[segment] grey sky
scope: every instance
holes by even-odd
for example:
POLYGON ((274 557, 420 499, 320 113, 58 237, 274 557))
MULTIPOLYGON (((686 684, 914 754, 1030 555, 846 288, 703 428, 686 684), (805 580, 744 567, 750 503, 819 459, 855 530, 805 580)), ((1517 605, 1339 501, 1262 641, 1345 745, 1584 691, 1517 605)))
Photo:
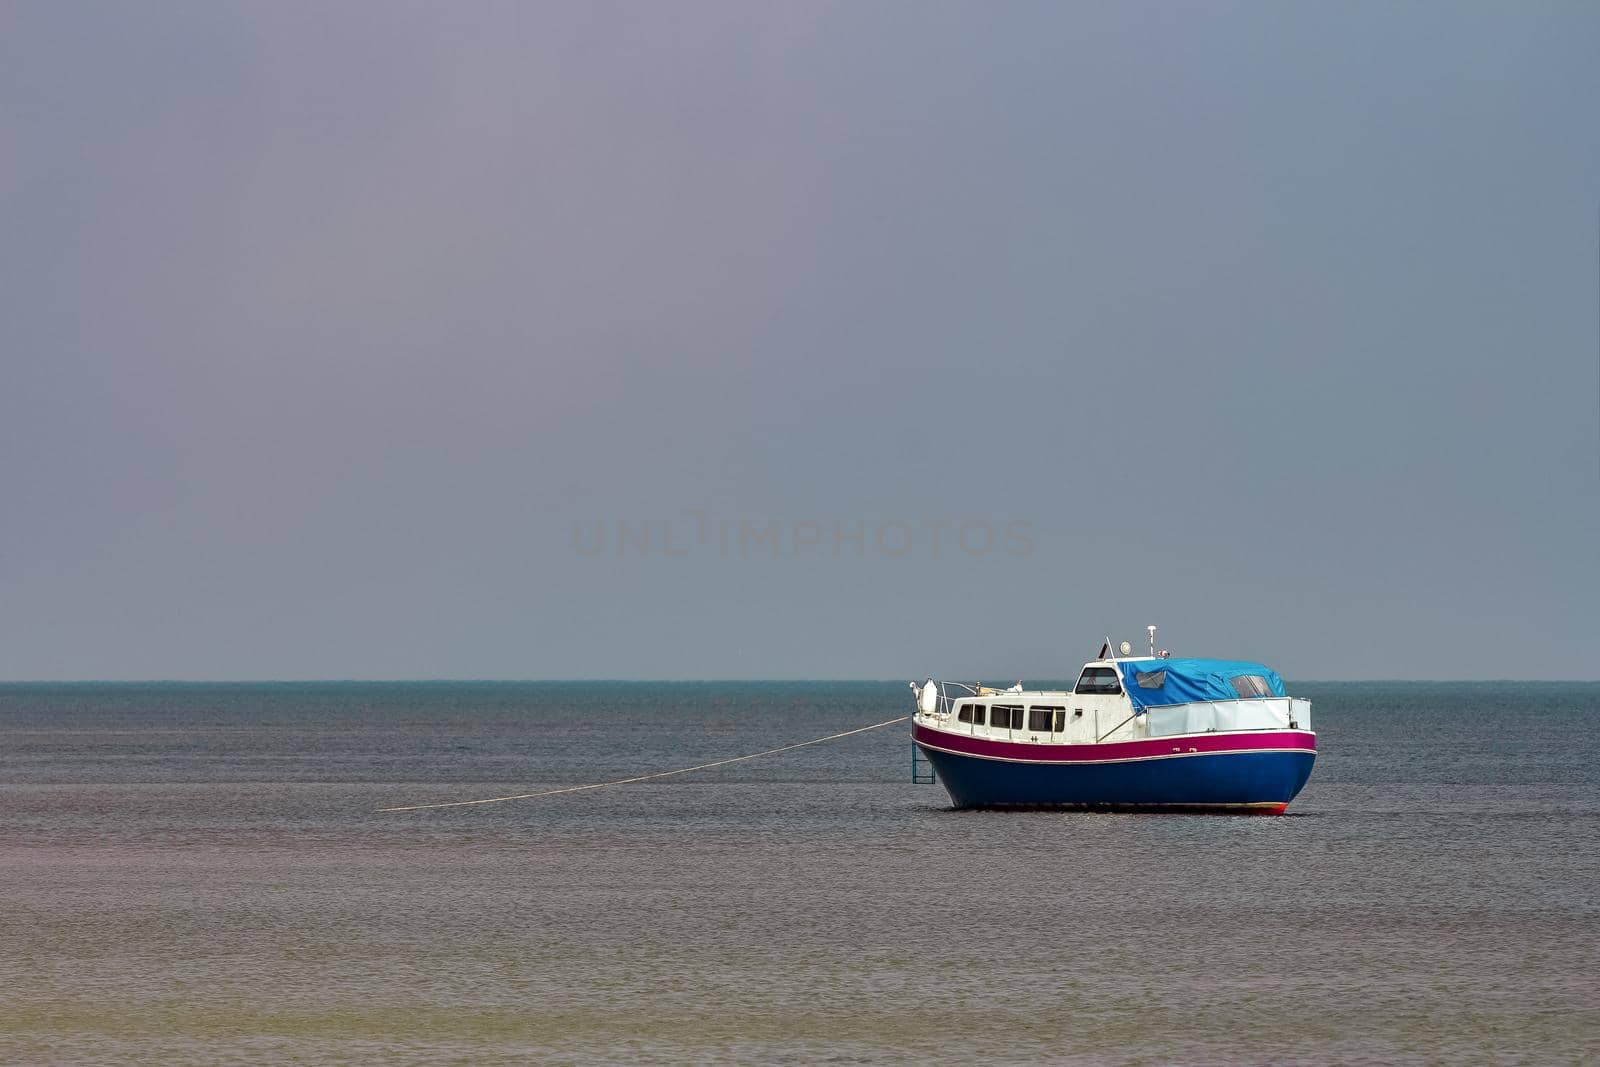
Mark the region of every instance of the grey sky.
POLYGON ((1590 4, 76 4, 0 5, 0 678, 621 677, 1062 677, 1110 634, 1139 640, 1148 621, 1176 652, 1262 658, 1294 677, 1600 677, 1597 203, 1600 199, 1600 7, 1590 4))

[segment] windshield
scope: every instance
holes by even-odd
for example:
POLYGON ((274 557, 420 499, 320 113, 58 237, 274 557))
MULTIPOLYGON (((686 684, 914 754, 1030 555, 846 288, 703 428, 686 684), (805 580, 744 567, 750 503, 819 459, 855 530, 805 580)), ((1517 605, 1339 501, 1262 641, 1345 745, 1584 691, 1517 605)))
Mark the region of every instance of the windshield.
POLYGON ((1122 692, 1116 669, 1109 667, 1085 667, 1074 691, 1078 694, 1117 694, 1122 692))

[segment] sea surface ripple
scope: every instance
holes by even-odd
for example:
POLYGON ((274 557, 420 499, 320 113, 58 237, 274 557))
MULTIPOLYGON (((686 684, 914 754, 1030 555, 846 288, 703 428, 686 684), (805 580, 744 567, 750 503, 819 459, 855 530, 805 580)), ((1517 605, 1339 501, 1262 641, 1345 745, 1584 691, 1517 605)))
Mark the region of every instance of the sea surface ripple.
POLYGON ((405 683, 1 685, 0 696, 0 1062, 81 1064, 675 1062, 1308 1063, 1595 1063, 1600 1054, 1600 683, 1321 683, 1290 687, 1314 700, 1320 757, 1310 783, 1285 817, 952 812, 942 788, 913 785, 904 726, 677 778, 502 805, 384 814, 380 806, 470 799, 650 773, 797 742, 910 711, 904 683, 405 683))

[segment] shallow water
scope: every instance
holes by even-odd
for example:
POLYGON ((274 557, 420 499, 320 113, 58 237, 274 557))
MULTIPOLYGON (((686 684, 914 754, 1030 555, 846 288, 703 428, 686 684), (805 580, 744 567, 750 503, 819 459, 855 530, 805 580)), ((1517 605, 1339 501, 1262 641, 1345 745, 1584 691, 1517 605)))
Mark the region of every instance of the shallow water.
POLYGON ((376 814, 378 806, 493 796, 670 769, 820 736, 910 711, 904 683, 0 685, 0 1061, 97 1063, 766 1061, 889 1062, 1592 1062, 1600 1058, 1600 684, 1326 684, 1291 687, 1314 700, 1321 755, 1310 783, 1284 818, 951 811, 940 788, 911 785, 905 725, 683 777, 528 801, 404 814, 376 814))

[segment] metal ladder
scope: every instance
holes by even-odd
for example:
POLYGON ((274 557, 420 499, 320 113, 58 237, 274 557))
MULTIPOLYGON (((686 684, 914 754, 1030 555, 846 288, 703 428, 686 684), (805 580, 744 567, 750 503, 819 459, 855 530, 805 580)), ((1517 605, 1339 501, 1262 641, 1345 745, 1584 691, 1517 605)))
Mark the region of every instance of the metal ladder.
POLYGON ((912 780, 913 784, 936 784, 936 772, 931 762, 919 749, 917 745, 913 742, 911 746, 911 760, 912 780))

